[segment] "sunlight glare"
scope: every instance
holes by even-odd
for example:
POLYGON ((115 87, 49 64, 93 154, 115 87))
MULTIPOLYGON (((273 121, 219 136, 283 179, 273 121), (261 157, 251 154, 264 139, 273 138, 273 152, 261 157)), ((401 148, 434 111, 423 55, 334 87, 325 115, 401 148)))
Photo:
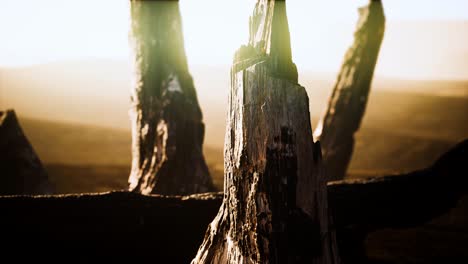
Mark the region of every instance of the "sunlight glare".
MULTIPOLYGON (((23 66, 65 60, 79 60, 99 58, 128 59, 129 0, 90 0, 74 1, 52 0, 5 0, 1 2, 0 15, 0 33, 3 39, 0 43, 0 67, 23 66)), ((387 28, 376 72, 380 74, 411 78, 444 77, 448 78, 465 76, 468 68, 462 54, 466 54, 467 31, 468 25, 456 29, 437 28, 437 21, 468 21, 468 1, 462 0, 414 0, 410 2, 403 0, 383 1, 387 20, 387 28), (403 21, 412 21, 411 25, 421 22, 419 27, 408 27, 403 21), (429 55, 435 59, 428 60, 429 55)), ((357 19, 357 8, 365 4, 367 0, 349 1, 289 0, 287 8, 291 35, 293 58, 300 70, 319 72, 338 72, 344 53, 352 42, 353 34, 357 19)), ((255 0, 180 0, 180 4, 187 57, 190 65, 230 65, 235 51, 243 44, 247 43, 248 35, 248 18, 251 14, 255 0)))

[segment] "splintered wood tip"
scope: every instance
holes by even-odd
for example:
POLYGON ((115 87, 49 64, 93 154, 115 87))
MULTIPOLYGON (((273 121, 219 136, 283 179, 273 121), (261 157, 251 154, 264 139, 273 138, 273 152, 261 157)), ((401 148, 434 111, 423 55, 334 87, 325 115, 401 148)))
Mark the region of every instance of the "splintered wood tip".
POLYGON ((283 57, 287 57, 291 58, 290 35, 286 11, 285 0, 258 0, 255 7, 253 14, 250 19, 250 35, 249 44, 261 52, 272 55, 274 54, 283 57))
POLYGON ((286 4, 284 0, 257 0, 253 14, 250 18, 250 31, 249 46, 253 47, 259 55, 267 55, 271 64, 270 70, 278 77, 289 79, 294 82, 297 82, 297 71, 296 67, 292 61, 292 57, 289 28, 286 10, 286 4))

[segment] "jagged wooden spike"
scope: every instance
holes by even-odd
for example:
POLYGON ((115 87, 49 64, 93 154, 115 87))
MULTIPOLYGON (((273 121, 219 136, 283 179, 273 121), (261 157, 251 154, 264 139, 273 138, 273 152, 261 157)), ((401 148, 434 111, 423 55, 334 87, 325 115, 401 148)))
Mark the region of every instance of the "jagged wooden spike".
POLYGON ((214 189, 202 151, 202 147, 204 136, 204 125, 202 121, 202 116, 192 78, 188 70, 183 41, 181 18, 179 10, 178 1, 153 1, 131 0, 131 27, 133 55, 135 74, 134 86, 131 97, 132 107, 130 111, 133 130, 132 161, 132 171, 129 179, 130 190, 146 194, 150 193, 171 194, 187 194, 211 191, 214 189))
POLYGON ((368 5, 359 9, 360 17, 358 23, 353 45, 348 49, 325 113, 323 118, 320 121, 314 135, 322 143, 325 167, 330 180, 336 180, 343 179, 346 173, 352 154, 354 146, 354 135, 359 128, 362 119, 364 115, 371 86, 373 75, 384 33, 385 25, 385 18, 381 1, 377 0, 372 0, 368 5))
MULTIPOLYGON (((295 65, 292 61, 292 57, 288 24, 285 1, 283 0, 276 1, 272 0, 261 0, 256 2, 254 12, 250 19, 250 29, 249 44, 248 48, 253 48, 254 51, 249 53, 250 59, 254 58, 253 53, 260 57, 269 61, 271 74, 284 79, 288 79, 296 83, 298 79, 297 69, 295 65)), ((238 53, 242 52, 247 47, 241 47, 238 53)), ((245 56, 239 60, 246 60, 245 56)))
POLYGON ((297 71, 291 59, 288 27, 284 1, 271 1, 259 0, 250 21, 250 45, 244 46, 237 52, 231 72, 231 85, 225 142, 225 165, 224 198, 219 213, 209 226, 202 244, 192 263, 338 263, 334 233, 330 231, 326 191, 326 179, 322 172, 320 144, 311 141, 312 135, 307 94, 304 88, 297 84, 297 71), (280 38, 287 35, 287 39, 280 38))
POLYGON ((51 194, 54 192, 54 187, 48 179, 48 175, 40 160, 23 131, 14 110, 8 110, 4 111, 0 111, 0 195, 13 195, 32 194, 36 195, 51 194))

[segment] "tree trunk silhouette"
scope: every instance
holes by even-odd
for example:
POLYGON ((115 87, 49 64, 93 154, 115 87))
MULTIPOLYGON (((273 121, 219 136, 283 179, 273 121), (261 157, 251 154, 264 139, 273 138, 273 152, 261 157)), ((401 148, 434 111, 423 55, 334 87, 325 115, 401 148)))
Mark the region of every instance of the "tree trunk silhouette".
POLYGON ((368 5, 359 9, 360 16, 354 36, 354 44, 348 49, 325 113, 323 117, 320 121, 313 135, 321 142, 323 152, 324 162, 329 180, 339 180, 344 178, 351 158, 354 146, 354 135, 359 128, 364 115, 371 86, 374 71, 384 34, 385 24, 385 18, 381 1, 379 0, 371 0, 368 5))
POLYGON ((38 194, 50 194, 54 192, 54 188, 49 181, 47 173, 29 141, 24 134, 22 130, 14 110, 8 110, 0 113, 0 195, 38 194))
POLYGON ((259 0, 255 7, 254 14, 250 19, 250 40, 248 46, 244 46, 237 52, 231 71, 231 85, 225 144, 225 164, 224 199, 218 214, 207 230, 204 241, 192 263, 338 263, 334 233, 330 231, 325 177, 322 171, 320 144, 312 141, 308 99, 305 89, 297 83, 297 69, 292 61, 285 1, 259 0))
POLYGON ((130 112, 133 130, 132 157, 132 170, 129 178, 130 190, 146 194, 150 193, 169 194, 189 194, 213 191, 214 187, 202 152, 202 146, 204 138, 204 125, 202 121, 202 116, 192 78, 189 73, 184 48, 181 21, 179 10, 178 1, 153 1, 131 0, 131 26, 134 67, 134 84, 131 97, 132 107, 130 112))

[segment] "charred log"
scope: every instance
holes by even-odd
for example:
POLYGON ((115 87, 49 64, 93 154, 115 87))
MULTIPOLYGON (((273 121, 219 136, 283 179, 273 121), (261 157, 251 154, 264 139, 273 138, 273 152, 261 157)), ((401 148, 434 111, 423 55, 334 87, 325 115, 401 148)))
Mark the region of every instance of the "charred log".
POLYGON ((204 138, 204 125, 193 81, 188 69, 184 47, 182 31, 181 18, 179 11, 178 1, 153 1, 131 0, 131 22, 132 44, 134 53, 135 77, 131 99, 132 103, 131 118, 133 130, 132 163, 132 170, 129 178, 130 190, 147 194, 151 193, 168 194, 189 194, 213 191, 214 187, 202 151, 202 146, 204 138))
POLYGON ((37 196, 22 196, 0 197, 0 203, 2 234, 1 240, 3 245, 0 252, 4 258, 19 261, 24 257, 32 257, 36 262, 69 259, 91 262, 103 259, 106 263, 110 260, 131 260, 131 262, 149 260, 158 263, 188 263, 193 258, 202 240, 207 223, 213 219, 221 203, 222 194, 206 194, 187 196, 166 196, 154 195, 148 196, 127 192, 114 192, 110 193, 71 195, 37 196))
POLYGON ((291 53, 285 3, 284 1, 258 0, 250 23, 250 40, 248 46, 244 46, 237 52, 231 72, 231 85, 225 144, 225 165, 224 198, 218 215, 208 227, 204 241, 192 263, 338 263, 333 231, 329 230, 328 206, 326 194, 326 180, 322 172, 320 145, 310 140, 312 136, 307 95, 305 89, 297 83, 297 70, 291 58, 291 53))
POLYGON ((371 0, 368 6, 363 7, 359 9, 360 17, 354 36, 354 42, 347 52, 323 118, 319 122, 318 126, 314 133, 315 138, 321 141, 325 165, 330 182, 331 180, 340 180, 344 178, 351 158, 354 146, 354 135, 359 128, 364 115, 370 91, 374 71, 384 34, 385 24, 385 18, 381 1, 379 0, 371 0))
MULTIPOLYGON (((207 224, 216 216, 223 199, 223 193, 186 196, 175 196, 145 195, 123 192, 114 192, 99 194, 39 196, 20 196, 0 197, 0 205, 3 246, 0 250, 3 256, 22 256, 16 251, 32 253, 37 250, 36 260, 42 257, 47 260, 61 257, 57 252, 90 260, 118 258, 128 258, 132 260, 148 260, 167 263, 188 263, 195 255, 205 233, 207 224)), ((453 149, 445 154, 432 166, 420 171, 400 175, 380 177, 357 181, 339 181, 328 184, 330 209, 335 217, 334 225, 340 246, 340 256, 350 263, 365 263, 364 246, 363 242, 369 233, 386 228, 406 228, 420 226, 453 208, 462 194, 467 194, 467 182, 468 168, 465 163, 468 157, 468 140, 459 144, 453 149), (355 261, 358 254, 362 261, 355 261)), ((296 227, 290 236, 309 237, 313 238, 313 232, 301 229, 309 224, 299 215, 290 219, 296 227)), ((310 243, 314 243, 312 239, 307 239, 310 243)), ((301 246, 309 246, 306 242, 301 246)))
POLYGON ((392 227, 412 227, 430 220, 444 213, 449 209, 454 207, 461 195, 468 193, 468 167, 466 163, 468 159, 468 140, 465 140, 440 157, 432 166, 421 170, 399 175, 377 177, 365 179, 336 181, 328 184, 329 202, 336 218, 335 224, 339 226, 358 226, 370 231, 377 229, 392 227))
POLYGON ((0 195, 35 194, 49 194, 53 193, 53 187, 48 179, 48 175, 30 143, 23 132, 15 113, 12 109, 4 112, 0 112, 0 195))
POLYGON ((429 168, 400 175, 387 176, 358 180, 347 180, 328 183, 328 188, 330 207, 334 216, 340 251, 346 262, 351 263, 365 259, 364 240, 371 231, 387 228, 406 228, 419 226, 447 212, 456 206, 460 198, 468 193, 468 167, 466 163, 468 159, 468 140, 465 140, 443 155, 429 168))

